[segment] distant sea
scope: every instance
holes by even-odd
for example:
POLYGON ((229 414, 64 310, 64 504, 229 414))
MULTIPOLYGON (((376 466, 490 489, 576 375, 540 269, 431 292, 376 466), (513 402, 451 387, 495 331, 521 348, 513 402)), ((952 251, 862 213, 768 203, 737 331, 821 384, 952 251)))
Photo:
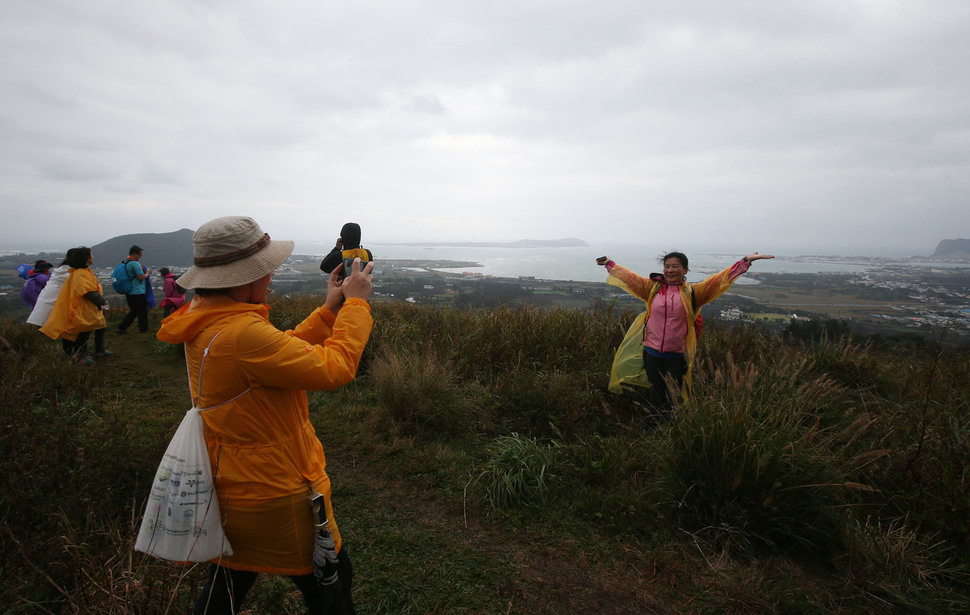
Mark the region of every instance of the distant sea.
MULTIPOLYGON (((442 268, 437 270, 449 272, 471 271, 497 277, 531 276, 538 279, 600 282, 605 279, 605 271, 594 262, 597 257, 605 255, 639 273, 645 275, 662 269, 657 260, 660 254, 647 252, 636 246, 617 246, 607 251, 590 247, 562 248, 449 247, 439 246, 430 247, 393 244, 364 244, 374 253, 375 259, 412 260, 461 261, 480 263, 481 267, 442 268)), ((827 273, 831 272, 858 273, 888 264, 926 264, 911 262, 907 259, 887 259, 799 256, 779 256, 772 260, 760 260, 753 264, 752 271, 779 273, 827 273)), ((687 281, 698 281, 709 275, 729 266, 746 254, 688 254, 690 271, 687 281)), ((297 243, 295 253, 320 256, 326 254, 333 245, 297 243)), ((742 277, 738 283, 756 283, 756 281, 742 277)))
MULTIPOLYGON (((373 243, 364 245, 375 254, 375 259, 454 261, 479 263, 479 267, 435 268, 441 271, 458 273, 469 271, 491 276, 512 278, 523 276, 549 280, 600 282, 605 280, 605 271, 594 262, 597 257, 605 255, 643 275, 663 270, 658 261, 661 251, 654 252, 637 245, 615 245, 605 249, 601 247, 523 248, 466 246, 430 246, 373 243)), ((967 263, 938 262, 900 257, 883 257, 801 256, 779 255, 775 259, 757 261, 752 268, 752 272, 789 273, 860 273, 889 265, 949 268, 970 268, 967 263)), ((697 281, 732 264, 747 253, 696 253, 687 249, 690 269, 687 281, 697 281)), ((322 257, 332 248, 332 244, 297 241, 294 253, 322 257)), ((758 283, 750 277, 741 277, 738 284, 758 283)), ((19 253, 1 249, 2 254, 19 253)))

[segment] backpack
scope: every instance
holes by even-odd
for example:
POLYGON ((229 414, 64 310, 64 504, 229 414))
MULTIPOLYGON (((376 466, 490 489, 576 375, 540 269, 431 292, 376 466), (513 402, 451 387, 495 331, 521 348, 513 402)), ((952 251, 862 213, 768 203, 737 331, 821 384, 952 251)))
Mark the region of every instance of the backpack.
POLYGON ((129 260, 127 258, 113 269, 111 277, 111 283, 114 290, 119 294, 127 295, 132 289, 132 279, 128 272, 127 267, 129 260))

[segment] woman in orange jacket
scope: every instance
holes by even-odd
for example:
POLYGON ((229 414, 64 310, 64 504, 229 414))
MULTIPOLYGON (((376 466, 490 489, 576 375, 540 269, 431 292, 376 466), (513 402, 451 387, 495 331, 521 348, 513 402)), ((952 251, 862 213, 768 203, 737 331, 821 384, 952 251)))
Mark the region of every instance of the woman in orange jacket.
POLYGON ((267 300, 274 271, 292 253, 293 242, 271 240, 251 218, 225 216, 202 225, 193 236, 195 265, 178 279, 180 287, 196 290, 195 299, 164 319, 157 338, 170 343, 185 343, 191 396, 200 410, 225 532, 234 554, 214 560, 212 574, 196 604, 196 613, 235 613, 259 572, 289 575, 297 584, 311 613, 319 612, 321 597, 313 572, 314 524, 308 495, 322 494, 338 557, 349 613, 353 613, 349 585, 353 571, 333 515, 323 447, 310 422, 306 390, 333 390, 353 380, 372 327, 369 303, 373 264, 356 269, 341 282, 331 273, 326 301, 293 330, 282 332, 269 323, 267 300))

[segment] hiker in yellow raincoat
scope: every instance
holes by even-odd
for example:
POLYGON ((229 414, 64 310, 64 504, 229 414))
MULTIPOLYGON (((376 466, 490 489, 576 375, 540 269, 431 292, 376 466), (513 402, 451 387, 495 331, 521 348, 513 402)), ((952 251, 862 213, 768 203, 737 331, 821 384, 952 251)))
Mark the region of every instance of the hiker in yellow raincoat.
POLYGON ((201 413, 225 532, 234 554, 214 561, 211 576, 196 604, 195 613, 235 613, 260 572, 289 575, 301 591, 311 614, 319 611, 320 598, 312 563, 315 530, 308 493, 323 494, 348 601, 352 569, 333 515, 324 450, 310 422, 306 390, 333 390, 353 380, 372 327, 369 299, 373 264, 361 268, 359 261, 343 282, 331 274, 325 303, 292 330, 282 332, 269 323, 266 301, 274 270, 292 253, 293 242, 271 240, 250 217, 223 217, 204 224, 193 234, 194 266, 177 280, 180 286, 197 291, 193 300, 166 318, 156 337, 169 343, 185 343, 191 395, 201 413))
POLYGON ((651 405, 662 411, 669 410, 674 404, 667 381, 682 389, 685 399, 690 387, 691 373, 697 347, 697 334, 695 323, 702 307, 726 292, 738 277, 747 271, 753 261, 775 257, 756 252, 744 257, 731 266, 697 283, 687 283, 684 278, 689 270, 687 256, 680 252, 669 252, 662 257, 663 273, 655 273, 645 278, 605 257, 597 258, 597 264, 607 267, 608 274, 607 283, 621 288, 646 302, 646 309, 634 322, 617 351, 611 371, 610 391, 620 393, 622 384, 649 386, 651 405))
POLYGON ((107 308, 107 301, 103 295, 103 288, 89 266, 94 263, 91 249, 87 247, 79 247, 70 249, 64 262, 69 268, 67 277, 62 286, 49 316, 40 331, 52 339, 61 339, 65 355, 92 365, 95 359, 87 355, 87 343, 93 330, 95 333, 96 356, 103 357, 106 353, 104 346, 104 334, 106 326, 103 310, 107 308))

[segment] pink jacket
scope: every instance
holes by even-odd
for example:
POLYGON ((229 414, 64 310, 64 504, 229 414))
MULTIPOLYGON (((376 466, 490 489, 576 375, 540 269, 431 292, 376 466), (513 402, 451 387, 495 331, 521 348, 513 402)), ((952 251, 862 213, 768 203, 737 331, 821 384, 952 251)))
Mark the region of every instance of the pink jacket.
MULTIPOLYGON (((684 353, 688 330, 687 313, 683 305, 679 285, 673 286, 663 283, 655 295, 650 307, 650 315, 645 324, 644 346, 663 353, 684 353)), ((727 276, 729 284, 749 269, 751 263, 742 259, 733 264, 727 276)), ((628 283, 641 278, 628 271, 622 271, 622 278, 628 278, 628 283)), ((704 297, 697 304, 697 309, 715 297, 704 297)), ((613 268, 612 263, 606 267, 612 272, 613 268)), ((695 284, 704 285, 706 280, 695 284)), ((621 273, 619 268, 616 273, 621 273)))
POLYGON ((179 293, 179 290, 175 280, 175 274, 169 273, 164 277, 163 286, 164 298, 162 302, 162 306, 171 305, 176 308, 181 308, 185 302, 184 294, 179 293))

